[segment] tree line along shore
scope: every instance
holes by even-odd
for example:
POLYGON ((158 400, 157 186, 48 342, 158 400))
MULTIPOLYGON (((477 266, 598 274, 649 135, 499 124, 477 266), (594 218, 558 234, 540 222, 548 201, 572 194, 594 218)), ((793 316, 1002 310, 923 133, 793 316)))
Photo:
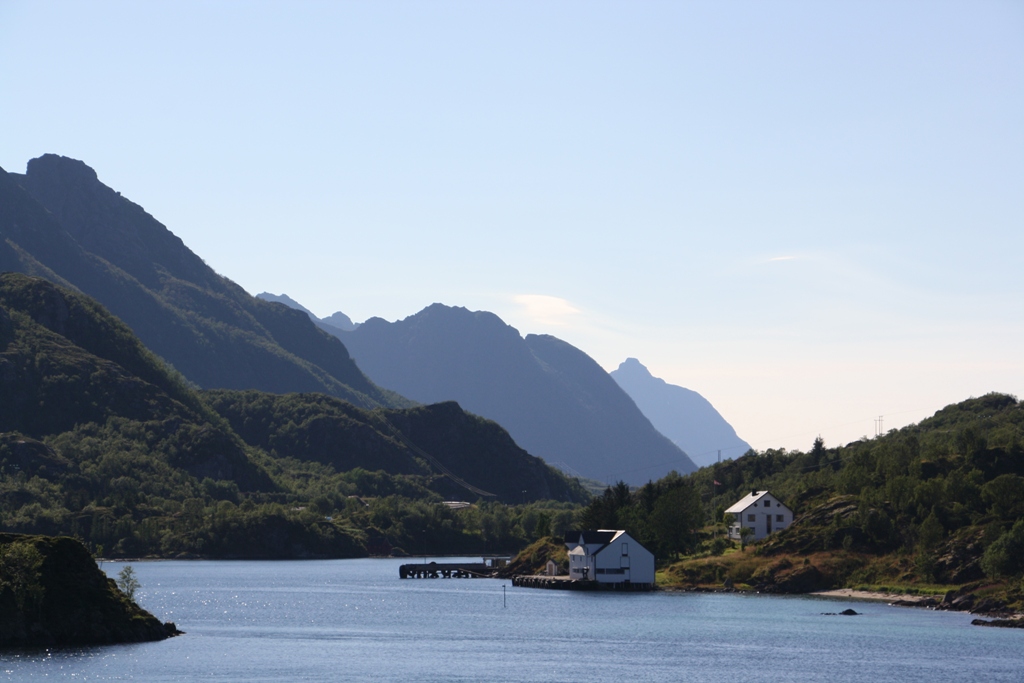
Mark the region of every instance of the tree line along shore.
MULTIPOLYGON (((498 424, 466 413, 453 403, 368 409, 327 394, 198 389, 145 347, 127 326, 86 296, 35 277, 0 274, 0 471, 0 531, 77 538, 87 553, 105 557, 338 558, 374 555, 514 553, 570 529, 624 529, 657 555, 662 586, 792 592, 853 588, 942 596, 990 613, 1021 611, 1024 548, 1024 408, 1012 395, 990 394, 951 405, 915 425, 845 445, 829 446, 817 439, 808 451, 760 450, 683 475, 674 473, 636 488, 622 483, 591 493, 592 483, 569 478, 518 447, 498 424), (792 526, 746 547, 727 538, 725 510, 752 489, 769 490, 797 513, 792 526)), ((21 579, 14 559, 0 565, 0 597, 9 601, 21 579)))

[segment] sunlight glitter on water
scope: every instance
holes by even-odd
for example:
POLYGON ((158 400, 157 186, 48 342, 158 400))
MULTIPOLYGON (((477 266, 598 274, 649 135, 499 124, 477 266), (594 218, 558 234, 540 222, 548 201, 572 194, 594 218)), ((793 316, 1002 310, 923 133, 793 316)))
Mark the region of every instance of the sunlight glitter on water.
MULTIPOLYGON (((336 561, 258 562, 171 561, 135 563, 141 604, 163 620, 173 619, 186 635, 159 643, 0 654, 0 670, 9 681, 38 679, 184 681, 358 681, 362 680, 473 681, 481 680, 542 681, 570 679, 577 667, 585 668, 587 681, 809 681, 1006 681, 1024 681, 1024 633, 971 627, 970 615, 891 607, 876 603, 856 603, 857 617, 822 616, 851 604, 822 598, 693 593, 601 594, 511 588, 506 581, 486 579, 399 580, 397 560, 340 560, 336 561)), ((121 565, 107 562, 103 569, 114 576, 121 565)))

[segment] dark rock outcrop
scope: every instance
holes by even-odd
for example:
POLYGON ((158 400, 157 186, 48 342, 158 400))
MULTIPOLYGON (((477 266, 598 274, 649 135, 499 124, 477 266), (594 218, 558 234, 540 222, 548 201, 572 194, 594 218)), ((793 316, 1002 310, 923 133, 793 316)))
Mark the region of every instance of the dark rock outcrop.
POLYGON ((84 546, 73 538, 0 534, 0 647, 52 646, 105 644, 161 640, 180 633, 172 622, 163 623, 125 596, 99 568, 84 546))
POLYGON ((991 620, 975 619, 970 623, 973 625, 982 626, 1024 629, 1024 619, 995 619, 991 620))
POLYGON ((981 559, 984 553, 984 530, 975 528, 968 533, 955 535, 948 539, 939 547, 935 561, 935 573, 944 583, 953 584, 964 584, 984 578, 984 572, 981 566, 981 559))
POLYGON ((758 591, 768 593, 793 594, 802 594, 832 588, 831 582, 816 566, 808 564, 795 567, 785 560, 779 563, 762 568, 752 576, 749 582, 758 591))

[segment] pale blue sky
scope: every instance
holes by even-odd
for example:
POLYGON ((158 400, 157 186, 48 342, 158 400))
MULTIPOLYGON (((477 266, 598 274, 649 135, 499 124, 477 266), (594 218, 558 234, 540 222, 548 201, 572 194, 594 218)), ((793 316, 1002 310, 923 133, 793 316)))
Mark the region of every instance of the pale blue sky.
POLYGON ((831 446, 873 433, 875 416, 884 415, 886 429, 917 420, 948 403, 993 390, 1024 394, 1024 3, 1015 1, 925 2, 476 2, 454 3, 52 2, 0 0, 0 166, 21 173, 28 159, 48 151, 85 160, 107 184, 148 209, 218 271, 253 292, 287 293, 322 316, 340 309, 355 319, 406 317, 434 301, 496 312, 522 332, 552 333, 582 348, 608 369, 635 355, 658 376, 700 392, 756 447, 807 448, 819 432, 831 446))

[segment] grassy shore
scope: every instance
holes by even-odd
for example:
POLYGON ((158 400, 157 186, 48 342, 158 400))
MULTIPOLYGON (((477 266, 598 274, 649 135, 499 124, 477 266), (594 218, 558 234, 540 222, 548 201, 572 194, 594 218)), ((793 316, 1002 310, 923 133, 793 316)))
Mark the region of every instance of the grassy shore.
POLYGON ((940 584, 921 579, 914 558, 896 553, 880 555, 844 550, 836 550, 805 553, 768 553, 760 545, 749 545, 741 550, 738 543, 719 555, 706 554, 683 557, 660 568, 657 574, 657 585, 662 589, 716 591, 727 590, 787 594, 810 594, 841 598, 872 600, 975 612, 995 616, 1024 615, 1024 597, 1020 583, 1012 579, 985 579, 962 584, 940 584))

